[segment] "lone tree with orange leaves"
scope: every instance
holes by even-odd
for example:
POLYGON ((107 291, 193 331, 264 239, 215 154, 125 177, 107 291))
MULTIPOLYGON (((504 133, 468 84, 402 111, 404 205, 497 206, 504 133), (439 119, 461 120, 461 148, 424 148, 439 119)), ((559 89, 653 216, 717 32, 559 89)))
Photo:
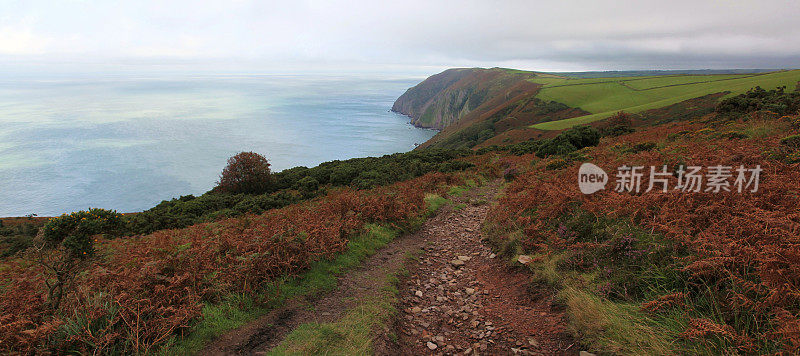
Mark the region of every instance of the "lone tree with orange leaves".
POLYGON ((254 152, 241 152, 228 159, 227 165, 223 170, 220 177, 217 188, 222 191, 230 193, 261 194, 269 191, 272 187, 273 181, 270 169, 270 164, 264 156, 254 152))

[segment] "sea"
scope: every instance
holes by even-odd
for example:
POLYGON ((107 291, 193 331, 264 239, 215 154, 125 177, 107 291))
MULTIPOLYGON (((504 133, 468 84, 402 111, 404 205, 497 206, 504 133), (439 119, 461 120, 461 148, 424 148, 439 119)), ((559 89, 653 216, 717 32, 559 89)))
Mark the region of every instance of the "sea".
POLYGON ((415 76, 335 75, 53 75, 0 76, 0 217, 29 215, 50 216, 96 207, 128 212, 147 210, 162 201, 189 194, 200 195, 214 186, 229 157, 241 151, 253 151, 268 157, 274 172, 297 166, 314 166, 325 161, 407 152, 433 136, 435 131, 413 127, 408 118, 389 111, 395 99, 424 78, 415 76))

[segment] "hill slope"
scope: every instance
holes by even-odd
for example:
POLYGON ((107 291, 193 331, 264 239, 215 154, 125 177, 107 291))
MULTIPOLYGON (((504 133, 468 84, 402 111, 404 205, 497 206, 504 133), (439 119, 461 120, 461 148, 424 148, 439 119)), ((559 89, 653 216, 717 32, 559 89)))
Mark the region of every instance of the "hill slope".
MULTIPOLYGON (((620 111, 639 114, 642 124, 655 123, 657 118, 679 106, 680 111, 694 107, 710 110, 719 99, 742 93, 755 86, 771 89, 783 86, 794 89, 800 79, 800 70, 754 73, 660 75, 656 76, 618 76, 607 78, 577 78, 544 73, 495 68, 490 69, 473 68, 469 69, 451 69, 430 77, 405 93, 395 103, 392 110, 410 116, 416 126, 443 130, 420 147, 463 148, 474 148, 515 143, 533 138, 548 137, 556 134, 548 131, 565 129, 577 125, 601 121, 620 111)), ((696 110, 697 115, 706 114, 701 110, 696 110)))
POLYGON ((740 94, 757 85, 769 90, 781 86, 794 89, 800 79, 800 70, 752 74, 724 75, 686 75, 586 79, 536 78, 531 80, 544 85, 537 96, 544 100, 556 100, 572 107, 578 107, 593 114, 566 120, 536 124, 535 128, 547 130, 557 130, 604 119, 621 110, 634 113, 660 108, 705 95, 724 92, 729 96, 740 94))
POLYGON ((519 85, 532 89, 538 86, 526 81, 535 75, 528 72, 511 72, 498 69, 461 68, 451 69, 432 76, 409 90, 396 100, 391 110, 411 117, 414 125, 420 127, 442 129, 458 121, 475 111, 483 111, 479 107, 498 96, 507 96, 511 92, 515 91, 519 85))
POLYGON ((452 69, 430 77, 398 98, 393 107, 394 111, 410 116, 416 126, 439 129, 443 131, 420 147, 470 148, 489 140, 501 142, 506 138, 503 133, 517 129, 525 130, 532 124, 550 120, 568 118, 585 115, 590 113, 555 102, 541 100, 535 97, 542 85, 533 81, 537 78, 562 78, 550 74, 495 68, 489 69, 474 68, 470 69, 452 69))

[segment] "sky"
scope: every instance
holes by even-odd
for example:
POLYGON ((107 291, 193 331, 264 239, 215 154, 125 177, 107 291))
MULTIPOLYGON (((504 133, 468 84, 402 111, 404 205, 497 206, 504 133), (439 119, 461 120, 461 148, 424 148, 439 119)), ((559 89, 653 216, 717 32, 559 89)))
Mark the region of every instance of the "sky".
POLYGON ((800 68, 800 0, 721 1, 697 0, 650 1, 563 0, 533 1, 497 0, 310 1, 188 0, 145 0, 125 1, 103 0, 0 0, 0 71, 136 71, 149 70, 259 73, 333 71, 412 72, 427 73, 450 67, 505 67, 545 71, 765 68, 800 68))

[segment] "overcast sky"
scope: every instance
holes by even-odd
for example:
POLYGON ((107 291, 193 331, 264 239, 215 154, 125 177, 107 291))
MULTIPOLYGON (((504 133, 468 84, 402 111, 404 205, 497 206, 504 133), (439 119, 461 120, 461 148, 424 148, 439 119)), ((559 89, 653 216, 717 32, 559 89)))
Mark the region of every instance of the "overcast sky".
POLYGON ((150 68, 255 72, 338 70, 396 71, 428 72, 446 67, 499 66, 550 71, 654 69, 757 68, 800 68, 800 0, 718 1, 695 0, 649 1, 552 0, 542 1, 438 1, 434 0, 366 1, 131 0, 127 1, 97 0, 0 0, 0 69, 31 68, 125 69, 150 68))

